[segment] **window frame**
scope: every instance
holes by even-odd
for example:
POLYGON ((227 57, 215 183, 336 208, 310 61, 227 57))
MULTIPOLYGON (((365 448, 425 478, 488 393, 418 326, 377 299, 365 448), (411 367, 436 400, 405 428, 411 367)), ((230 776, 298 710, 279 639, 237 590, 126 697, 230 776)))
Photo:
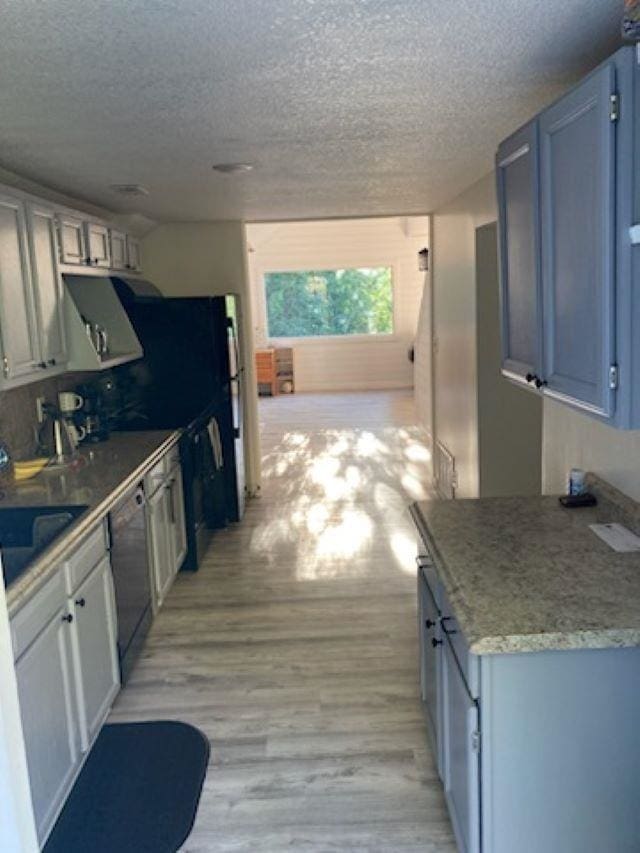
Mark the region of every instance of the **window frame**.
POLYGON ((399 338, 397 330, 396 279, 397 260, 379 259, 373 261, 369 259, 361 262, 288 265, 284 267, 262 267, 256 271, 256 277, 260 284, 259 290, 263 336, 268 345, 273 342, 281 346, 305 346, 323 342, 347 345, 353 343, 381 343, 396 342, 399 338), (391 277, 392 318, 393 330, 387 333, 369 333, 293 336, 273 336, 269 334, 269 328, 266 289, 266 278, 267 274, 333 271, 340 269, 364 269, 386 268, 390 270, 391 277))

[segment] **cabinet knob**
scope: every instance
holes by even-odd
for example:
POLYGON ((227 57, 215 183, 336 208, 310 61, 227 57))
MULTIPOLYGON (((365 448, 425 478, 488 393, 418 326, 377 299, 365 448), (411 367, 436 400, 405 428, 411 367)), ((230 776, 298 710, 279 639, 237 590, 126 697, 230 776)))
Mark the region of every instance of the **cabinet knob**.
POLYGON ((68 614, 61 617, 63 622, 72 623, 73 621, 73 616, 72 614, 68 614))
POLYGON ((538 390, 542 387, 547 386, 547 383, 548 384, 546 380, 543 380, 538 377, 536 377, 535 381, 535 385, 538 390))
POLYGON ((525 376, 527 383, 530 383, 536 379, 536 378, 535 374, 528 372, 525 376))
POLYGON ((85 597, 81 597, 81 598, 75 601, 75 604, 80 607, 85 607, 86 603, 85 597))
POLYGON ((42 369, 46 369, 47 368, 47 364, 45 361, 41 361, 38 365, 38 367, 42 369))
POLYGON ((51 358, 48 360, 48 364, 51 366, 55 366, 56 364, 57 363, 55 358, 51 358))
POLYGON ((86 265, 91 265, 92 263, 92 261, 90 257, 86 257, 85 260, 86 265))
POLYGON ((434 648, 436 648, 441 645, 442 645, 443 641, 432 637, 431 644, 434 648))
POLYGON ((434 627, 435 627, 436 624, 437 623, 429 619, 425 619, 425 624, 428 629, 434 627))

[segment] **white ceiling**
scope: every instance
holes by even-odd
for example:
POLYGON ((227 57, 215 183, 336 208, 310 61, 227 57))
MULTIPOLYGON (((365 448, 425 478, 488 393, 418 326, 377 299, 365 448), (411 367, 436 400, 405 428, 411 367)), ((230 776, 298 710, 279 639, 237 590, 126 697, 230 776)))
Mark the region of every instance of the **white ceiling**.
POLYGON ((267 220, 425 212, 436 208, 490 170, 496 143, 617 46, 622 0, 298 0, 1 0, 0 7, 0 164, 35 180, 122 213, 136 211, 161 220, 239 218, 267 220), (121 199, 108 188, 112 183, 142 182, 151 192, 146 199, 121 199), (255 162, 253 173, 231 177, 211 172, 211 163, 230 161, 255 162))

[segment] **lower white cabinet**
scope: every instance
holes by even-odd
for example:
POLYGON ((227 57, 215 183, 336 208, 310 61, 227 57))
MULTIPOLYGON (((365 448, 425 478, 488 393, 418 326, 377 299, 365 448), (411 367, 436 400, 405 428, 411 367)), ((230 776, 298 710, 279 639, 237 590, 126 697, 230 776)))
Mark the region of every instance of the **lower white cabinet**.
POLYGON ((173 470, 167 483, 169 494, 169 516, 173 571, 175 575, 180 569, 187 553, 187 543, 184 500, 184 493, 181 468, 178 464, 173 470))
POLYGON ((74 615, 73 641, 75 670, 78 687, 79 711, 83 749, 87 750, 97 734, 119 689, 120 679, 117 645, 117 634, 113 582, 109 560, 106 556, 78 588, 69 603, 69 612, 74 615))
POLYGON ((102 521, 85 539, 53 577, 10 619, 20 706, 36 827, 40 844, 44 843, 63 805, 86 754, 92 745, 119 689, 119 676, 113 582, 102 521))
POLYGON ((152 579, 154 607, 156 611, 162 604, 186 556, 187 545, 182 472, 176 448, 167 453, 145 478, 148 542, 152 579))
POLYGON ((161 606, 174 578, 174 572, 171 543, 171 539, 169 535, 170 497, 168 490, 162 484, 147 501, 146 506, 150 556, 155 604, 157 608, 161 606))
POLYGON ((75 777, 81 758, 81 740, 77 714, 72 653, 72 623, 67 622, 68 614, 65 606, 61 605, 33 642, 16 663, 16 672, 33 807, 38 838, 42 843, 51 828, 75 777))

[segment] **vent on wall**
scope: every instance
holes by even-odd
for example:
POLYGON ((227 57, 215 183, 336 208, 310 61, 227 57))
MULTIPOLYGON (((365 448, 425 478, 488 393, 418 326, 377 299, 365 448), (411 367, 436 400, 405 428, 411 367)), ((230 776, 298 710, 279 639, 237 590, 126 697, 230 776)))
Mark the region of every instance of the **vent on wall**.
POLYGON ((445 499, 451 499, 455 498, 455 490, 457 486, 457 474, 455 470, 455 461, 453 456, 441 442, 435 441, 434 467, 435 483, 439 496, 445 499))

